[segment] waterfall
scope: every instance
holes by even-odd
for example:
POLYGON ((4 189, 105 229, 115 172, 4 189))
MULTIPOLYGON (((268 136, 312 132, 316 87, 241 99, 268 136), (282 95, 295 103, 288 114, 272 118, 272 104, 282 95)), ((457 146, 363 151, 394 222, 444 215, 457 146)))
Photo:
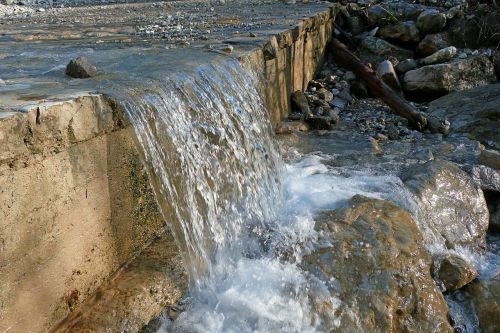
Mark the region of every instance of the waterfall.
POLYGON ((236 60, 230 60, 218 66, 208 65, 200 68, 193 74, 180 74, 144 85, 127 89, 122 95, 123 105, 135 129, 160 209, 175 237, 183 254, 192 287, 198 287, 209 282, 214 273, 212 268, 216 262, 236 260, 249 246, 248 235, 257 234, 275 219, 281 163, 267 112, 256 90, 256 75, 242 68, 236 60))

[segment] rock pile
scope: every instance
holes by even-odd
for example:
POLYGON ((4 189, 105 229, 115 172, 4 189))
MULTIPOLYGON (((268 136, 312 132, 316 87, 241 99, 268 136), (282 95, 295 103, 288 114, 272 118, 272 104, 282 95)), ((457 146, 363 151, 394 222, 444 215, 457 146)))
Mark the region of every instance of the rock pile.
MULTIPOLYGON (((329 329, 351 331, 372 331, 374 321, 387 332, 410 331, 448 332, 447 306, 433 288, 435 284, 447 298, 454 293, 467 293, 477 309, 481 330, 487 332, 498 331, 497 324, 492 318, 500 315, 498 304, 498 277, 486 277, 465 252, 480 255, 487 247, 487 233, 498 233, 500 229, 500 147, 498 129, 500 125, 500 56, 496 48, 500 40, 500 11, 494 2, 482 3, 464 0, 418 0, 414 2, 400 1, 360 1, 340 4, 335 27, 335 37, 344 43, 392 89, 425 115, 432 127, 447 127, 443 134, 421 133, 408 127, 408 120, 390 113, 390 109, 374 96, 364 81, 348 70, 328 60, 304 92, 296 91, 292 96, 293 111, 282 125, 283 132, 317 130, 320 135, 327 135, 325 130, 349 131, 353 140, 367 136, 372 147, 371 157, 381 161, 399 147, 413 145, 414 155, 401 157, 404 161, 398 175, 418 207, 417 224, 400 209, 388 203, 359 197, 352 197, 348 208, 328 213, 316 224, 327 246, 318 248, 304 259, 304 269, 323 280, 331 280, 328 296, 340 302, 332 305, 320 296, 317 301, 318 312, 327 323, 333 323, 329 329), (457 139, 473 143, 475 147, 467 159, 459 156, 457 139), (405 308, 406 296, 423 301, 405 308), (426 300, 432 300, 434 313, 425 314, 426 300), (362 319, 355 323, 348 320, 347 312, 362 319), (417 279, 410 270, 418 266, 422 274, 417 279), (368 304, 352 304, 351 299, 366 299, 368 304), (409 321, 408 312, 423 314, 423 318, 414 315, 409 321), (406 290, 401 294, 392 282, 406 290), (399 255, 397 261, 391 261, 392 254, 399 255), (420 245, 420 241, 425 243, 429 253, 420 245), (436 146, 420 143, 428 140, 436 146), (432 274, 433 282, 426 276, 432 274), (369 283, 362 279, 370 277, 369 283)), ((450 314, 455 331, 470 331, 456 323, 450 314)))

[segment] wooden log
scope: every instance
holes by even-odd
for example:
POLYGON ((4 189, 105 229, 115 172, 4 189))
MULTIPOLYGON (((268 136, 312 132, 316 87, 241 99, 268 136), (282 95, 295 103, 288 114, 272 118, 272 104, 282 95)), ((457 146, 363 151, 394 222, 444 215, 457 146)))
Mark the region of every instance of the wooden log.
POLYGON ((341 42, 334 37, 331 44, 331 52, 334 60, 345 68, 354 72, 357 76, 365 81, 374 95, 382 99, 390 108, 396 114, 407 119, 411 127, 421 131, 427 128, 428 123, 426 118, 416 109, 378 77, 374 71, 370 67, 365 64, 341 42))

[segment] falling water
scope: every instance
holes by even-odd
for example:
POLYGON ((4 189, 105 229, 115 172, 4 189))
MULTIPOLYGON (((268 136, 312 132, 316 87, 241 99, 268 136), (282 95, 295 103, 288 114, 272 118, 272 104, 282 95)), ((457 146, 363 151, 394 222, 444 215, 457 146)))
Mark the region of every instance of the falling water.
POLYGON ((244 71, 236 61, 228 61, 222 66, 205 66, 192 75, 180 75, 153 83, 147 88, 131 88, 123 95, 128 96, 124 105, 136 131, 162 213, 174 233, 184 256, 192 284, 195 288, 212 279, 214 264, 218 261, 228 262, 235 259, 248 245, 245 239, 249 233, 257 233, 275 218, 273 206, 277 204, 278 177, 281 164, 275 143, 271 136, 271 128, 267 113, 257 93, 255 77, 244 71))

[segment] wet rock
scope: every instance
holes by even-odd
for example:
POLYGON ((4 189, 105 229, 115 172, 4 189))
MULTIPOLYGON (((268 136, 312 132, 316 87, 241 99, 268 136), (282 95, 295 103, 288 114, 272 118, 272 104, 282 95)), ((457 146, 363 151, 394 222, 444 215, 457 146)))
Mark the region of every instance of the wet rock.
POLYGON ((395 67, 398 72, 403 74, 418 67, 418 62, 414 59, 407 59, 397 63, 399 64, 395 67))
POLYGON ((380 145, 378 140, 372 137, 369 138, 371 145, 373 154, 376 155, 383 155, 384 153, 384 152, 380 145))
POLYGON ((392 125, 390 126, 388 126, 387 131, 388 138, 392 140, 397 140, 399 137, 399 130, 396 126, 392 125))
POLYGON ((289 114, 288 119, 292 121, 296 121, 301 120, 305 117, 304 116, 302 113, 298 112, 293 112, 289 114))
POLYGON ((84 57, 78 57, 78 58, 71 60, 68 64, 66 68, 66 75, 75 78, 88 78, 96 76, 98 73, 97 68, 92 64, 84 57))
POLYGON ((453 291, 462 288, 477 277, 477 272, 472 264, 460 256, 453 254, 449 254, 435 259, 435 266, 434 278, 443 285, 445 291, 453 291))
POLYGON ((333 119, 328 116, 313 115, 306 120, 308 125, 309 125, 310 129, 321 130, 328 130, 332 129, 335 124, 333 120, 333 119))
POLYGON ((377 37, 367 37, 360 43, 359 50, 359 55, 364 61, 376 64, 389 58, 389 57, 393 57, 399 60, 405 60, 403 59, 413 58, 413 51, 397 46, 377 37))
POLYGON ((311 116, 311 110, 310 110, 308 101, 305 95, 302 91, 297 91, 293 93, 291 97, 292 105, 297 111, 303 113, 306 118, 311 116))
POLYGON ((417 46, 417 53, 424 56, 431 55, 439 50, 450 46, 450 43, 448 35, 445 31, 444 33, 430 34, 426 35, 417 46))
POLYGON ((475 183, 479 187, 484 190, 488 190, 500 192, 500 172, 487 166, 481 165, 474 165, 470 171, 470 173, 475 183))
POLYGON ((479 320, 481 332, 486 333, 495 333, 500 331, 500 321, 497 319, 500 318, 500 274, 498 274, 490 280, 481 280, 474 283, 467 287, 467 292, 471 295, 479 320))
POLYGON ((305 123, 301 121, 282 121, 278 127, 276 129, 276 134, 289 134, 293 132, 306 132, 309 130, 309 126, 305 123))
POLYGON ((427 9, 420 14, 417 19, 416 24, 419 31, 424 34, 440 32, 446 25, 446 18, 445 14, 441 13, 436 9, 427 9))
POLYGON ((409 213, 389 202, 356 195, 349 202, 347 208, 336 210, 322 215, 316 225, 320 235, 319 244, 323 244, 303 258, 303 268, 323 281, 328 281, 326 294, 314 295, 314 306, 325 323, 323 331, 348 332, 452 332, 447 319, 447 305, 430 276, 430 259, 423 245, 422 235, 409 213))
POLYGON ((406 186, 415 196, 419 207, 422 213, 422 220, 436 238, 437 240, 451 248, 458 246, 465 246, 477 250, 482 250, 486 248, 486 231, 488 227, 488 211, 482 191, 475 186, 470 176, 452 163, 440 160, 434 160, 423 164, 410 167, 402 173, 401 178, 406 186))
POLYGON ((405 91, 412 92, 440 94, 469 89, 496 81, 492 64, 486 56, 481 55, 465 59, 458 59, 450 63, 430 65, 406 72, 403 81, 403 87, 405 91))
POLYGON ((399 82, 399 80, 396 74, 393 66, 391 62, 387 60, 382 62, 381 62, 377 68, 377 75, 388 85, 392 88, 397 91, 401 91, 401 86, 399 82))
POLYGON ((430 103, 427 111, 429 114, 442 119, 448 118, 452 124, 451 132, 465 133, 469 138, 474 139, 479 141, 487 146, 500 150, 500 132, 498 129, 498 121, 500 117, 500 84, 481 86, 474 89, 461 92, 456 92, 442 97, 430 103))
POLYGON ((407 21, 403 22, 399 22, 382 27, 378 32, 379 36, 385 39, 396 41, 403 43, 414 44, 418 43, 420 40, 420 34, 418 30, 414 21, 407 21))
POLYGON ((489 167, 498 171, 500 171, 500 154, 498 151, 486 149, 482 149, 484 150, 481 150, 478 158, 479 163, 489 167))
POLYGON ((428 65, 447 62, 452 59, 456 56, 457 50, 455 47, 451 46, 446 48, 445 48, 438 51, 428 56, 422 60, 424 65, 428 65))

